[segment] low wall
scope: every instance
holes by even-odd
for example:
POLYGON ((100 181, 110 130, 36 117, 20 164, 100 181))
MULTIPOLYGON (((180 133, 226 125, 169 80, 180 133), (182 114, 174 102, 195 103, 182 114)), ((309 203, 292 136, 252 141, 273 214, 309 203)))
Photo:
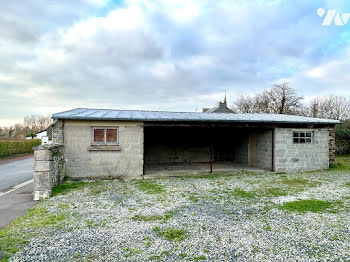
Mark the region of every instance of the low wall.
POLYGON ((64 148, 63 145, 53 144, 45 144, 33 148, 34 150, 34 200, 40 200, 49 197, 51 194, 53 187, 59 184, 63 181, 65 172, 64 148))

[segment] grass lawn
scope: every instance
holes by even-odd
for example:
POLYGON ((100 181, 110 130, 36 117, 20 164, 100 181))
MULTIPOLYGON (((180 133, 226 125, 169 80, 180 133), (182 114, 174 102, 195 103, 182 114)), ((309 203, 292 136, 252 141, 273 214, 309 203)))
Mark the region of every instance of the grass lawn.
POLYGON ((350 261, 350 156, 338 157, 338 164, 330 170, 324 171, 297 173, 269 173, 258 174, 243 172, 232 174, 151 180, 125 181, 105 181, 66 183, 55 188, 53 197, 40 203, 0 232, 0 260, 25 261, 217 261, 350 261))

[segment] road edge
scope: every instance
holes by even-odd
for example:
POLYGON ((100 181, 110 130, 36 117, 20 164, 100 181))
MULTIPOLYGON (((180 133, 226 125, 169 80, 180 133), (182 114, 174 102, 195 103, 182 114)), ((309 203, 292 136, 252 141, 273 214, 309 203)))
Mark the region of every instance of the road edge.
POLYGON ((27 185, 33 182, 34 180, 35 179, 32 179, 28 180, 17 185, 12 187, 13 188, 5 192, 0 193, 0 197, 1 197, 10 193, 27 185))

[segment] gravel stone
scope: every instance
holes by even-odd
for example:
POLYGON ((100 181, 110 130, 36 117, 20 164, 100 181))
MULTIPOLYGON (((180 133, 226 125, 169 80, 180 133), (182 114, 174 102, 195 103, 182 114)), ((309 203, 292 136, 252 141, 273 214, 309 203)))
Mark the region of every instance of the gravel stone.
POLYGON ((47 207, 50 213, 65 215, 65 219, 57 224, 51 226, 35 229, 35 234, 21 250, 9 260, 14 261, 169 261, 191 261, 202 258, 208 261, 350 261, 350 187, 344 185, 350 181, 350 173, 321 171, 313 173, 276 174, 268 172, 261 174, 242 173, 230 176, 222 176, 215 178, 172 178, 153 180, 153 182, 164 186, 166 193, 148 194, 138 189, 137 181, 106 181, 89 183, 86 187, 53 197, 46 201, 40 202, 38 206, 47 207), (286 202, 310 198, 331 201, 339 201, 343 204, 338 206, 336 212, 300 213, 281 210, 278 206, 286 202), (161 230, 170 228, 183 229, 186 233, 186 238, 181 241, 170 241, 156 233, 155 226, 161 230), (293 179, 304 179, 313 183, 295 186, 282 183, 284 178, 293 179), (263 193, 269 188, 278 188, 287 192, 288 196, 270 196, 263 193), (133 219, 134 215, 151 216, 163 216, 163 219, 146 221, 133 219), (252 197, 244 197, 235 195, 233 190, 239 189, 256 194, 252 197), (166 219, 164 214, 173 214, 166 219))

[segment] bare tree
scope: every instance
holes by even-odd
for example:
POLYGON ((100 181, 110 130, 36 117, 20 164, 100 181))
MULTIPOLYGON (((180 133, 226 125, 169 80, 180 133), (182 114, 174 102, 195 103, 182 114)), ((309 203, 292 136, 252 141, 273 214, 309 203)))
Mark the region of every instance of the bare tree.
POLYGON ((28 135, 32 137, 34 137, 36 133, 49 127, 51 122, 51 118, 48 114, 48 116, 38 115, 31 115, 25 117, 23 123, 17 123, 9 127, 3 127, 1 128, 0 137, 3 139, 25 139, 28 135))
POLYGON ((256 95, 255 100, 255 104, 256 112, 261 113, 275 113, 272 109, 270 99, 270 91, 266 90, 260 94, 256 95))
POLYGON ((234 105, 231 107, 236 111, 240 113, 256 113, 256 107, 255 96, 243 95, 234 101, 234 105))
POLYGON ((252 96, 240 96, 234 103, 233 108, 237 111, 241 113, 266 113, 289 114, 301 114, 302 103, 303 97, 297 95, 296 91, 286 83, 282 83, 278 84, 274 84, 271 89, 262 92, 252 96))
POLYGON ((270 90, 266 94, 268 98, 270 110, 271 112, 281 114, 299 114, 302 103, 303 97, 297 95, 296 90, 290 87, 288 83, 281 83, 279 84, 274 84, 270 90))
POLYGON ((33 132, 37 132, 45 129, 50 126, 51 121, 51 117, 48 115, 49 116, 37 115, 29 115, 31 116, 26 116, 24 119, 24 126, 28 128, 29 130, 33 132))
POLYGON ((318 97, 312 100, 307 107, 308 112, 307 113, 308 116, 323 118, 327 118, 341 120, 350 119, 350 99, 348 98, 337 96, 330 96, 328 97, 318 97))

